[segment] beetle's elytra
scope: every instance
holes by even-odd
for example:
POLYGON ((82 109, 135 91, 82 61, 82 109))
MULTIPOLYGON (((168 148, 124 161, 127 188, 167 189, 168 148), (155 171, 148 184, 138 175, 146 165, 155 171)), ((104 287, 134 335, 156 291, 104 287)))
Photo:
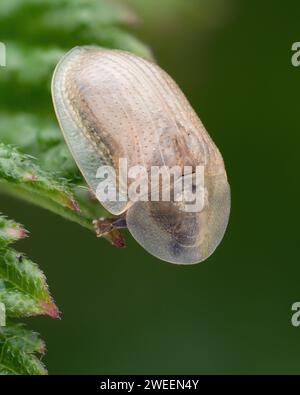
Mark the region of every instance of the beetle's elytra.
POLYGON ((143 165, 148 171, 152 166, 193 166, 202 166, 204 170, 205 199, 203 208, 198 212, 185 212, 173 198, 169 201, 100 201, 111 214, 123 216, 132 235, 149 253, 165 261, 180 264, 198 263, 210 256, 222 239, 227 225, 230 209, 230 191, 222 156, 184 95, 172 78, 157 65, 127 52, 94 47, 76 47, 66 54, 57 66, 52 83, 52 93, 57 116, 66 141, 78 166, 91 189, 96 191, 99 180, 96 176, 98 167, 105 165, 117 169, 119 158, 126 158, 129 166, 143 165))

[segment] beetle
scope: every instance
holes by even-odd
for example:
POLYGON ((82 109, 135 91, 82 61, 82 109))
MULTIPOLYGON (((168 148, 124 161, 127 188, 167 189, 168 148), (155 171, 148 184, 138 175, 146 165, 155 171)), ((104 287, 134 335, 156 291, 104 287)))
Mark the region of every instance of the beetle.
MULTIPOLYGON (((204 202, 201 210, 195 212, 185 211, 174 197, 167 201, 155 201, 139 199, 133 202, 127 199, 108 200, 100 199, 100 203, 111 213, 118 217, 110 222, 106 220, 101 230, 101 219, 94 222, 99 226, 98 233, 106 233, 117 227, 127 226, 132 235, 148 252, 162 260, 177 264, 191 264, 201 262, 211 255, 222 239, 227 226, 230 210, 230 189, 222 156, 197 115, 180 89, 171 77, 156 64, 128 52, 92 46, 74 47, 63 57, 55 69, 52 82, 52 95, 57 118, 69 148, 82 174, 92 191, 96 193, 99 182, 97 171, 102 166, 109 166, 116 170, 117 182, 121 179, 117 161, 125 157, 129 167, 142 166, 149 172, 152 166, 178 167, 182 169, 188 166, 193 169, 202 166, 204 175, 204 202)), ((187 176, 182 172, 180 178, 184 180, 195 175, 195 169, 187 176)))

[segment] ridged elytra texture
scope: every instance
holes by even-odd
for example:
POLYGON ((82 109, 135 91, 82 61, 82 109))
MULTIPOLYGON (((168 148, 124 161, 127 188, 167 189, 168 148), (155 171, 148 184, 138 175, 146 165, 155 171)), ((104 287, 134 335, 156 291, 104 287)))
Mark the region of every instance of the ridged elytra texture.
POLYGON ((82 173, 90 187, 95 191, 99 182, 95 175, 100 165, 111 165, 117 170, 119 158, 127 158, 129 168, 136 165, 144 165, 149 172, 150 166, 204 166, 206 197, 204 209, 199 213, 183 212, 175 201, 167 202, 101 202, 113 214, 125 213, 129 230, 139 243, 149 252, 163 260, 179 264, 197 263, 207 258, 221 241, 227 225, 230 209, 230 191, 222 157, 200 120, 179 88, 169 75, 155 64, 127 52, 93 47, 76 47, 63 58, 57 67, 53 78, 52 93, 57 116, 69 147, 82 173))

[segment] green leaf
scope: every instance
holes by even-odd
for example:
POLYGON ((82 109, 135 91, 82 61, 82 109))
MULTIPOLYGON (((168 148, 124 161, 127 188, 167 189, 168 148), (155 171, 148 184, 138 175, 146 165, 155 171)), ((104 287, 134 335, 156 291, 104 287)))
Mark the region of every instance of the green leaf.
POLYGON ((28 155, 22 154, 14 147, 5 145, 0 143, 0 180, 5 183, 6 182, 14 184, 36 193, 43 193, 48 196, 49 199, 59 204, 72 210, 79 211, 79 208, 65 179, 57 179, 52 175, 40 169, 38 165, 34 163, 33 158, 28 155))
POLYGON ((0 189, 5 192, 13 194, 19 197, 48 209, 64 217, 80 224, 92 230, 91 220, 80 214, 80 209, 68 183, 65 179, 59 178, 53 174, 43 171, 33 160, 30 156, 21 153, 14 147, 5 145, 0 143, 0 189))
MULTIPOLYGON (((0 32, 11 44, 7 46, 13 67, 23 81, 27 79, 34 83, 34 74, 33 70, 37 70, 37 83, 45 74, 45 70, 53 63, 61 48, 68 49, 76 45, 93 44, 128 50, 152 59, 152 53, 148 47, 120 27, 133 25, 139 20, 133 10, 122 2, 109 0, 29 0, 25 2, 21 0, 3 0, 0 4, 0 15, 6 15, 0 27, 0 32), (32 46, 32 50, 28 51, 24 42, 32 46), (46 44, 43 55, 40 45, 46 44), (16 22, 22 17, 22 25, 16 22), (59 48, 52 47, 51 43, 55 43, 59 48), (41 61, 41 69, 36 68, 41 61), (36 32, 43 32, 42 36, 36 32), (19 44, 13 44, 13 40, 19 44), (10 29, 13 24, 14 29, 10 29)), ((11 70, 6 70, 8 74, 11 70)))
POLYGON ((14 41, 6 40, 6 47, 8 63, 8 67, 1 71, 0 78, 1 82, 15 83, 16 81, 21 84, 29 84, 33 85, 44 84, 49 87, 50 78, 55 65, 65 52, 61 48, 51 47, 44 48, 39 46, 29 46, 25 44, 21 44, 14 41))
POLYGON ((18 145, 18 148, 21 152, 26 153, 37 158, 40 166, 44 169, 55 173, 60 176, 65 177, 74 181, 81 179, 79 171, 65 143, 61 132, 55 120, 39 116, 32 113, 17 113, 0 111, 0 140, 7 145, 18 145))
POLYGON ((0 374, 44 375, 47 374, 45 367, 36 354, 43 354, 45 351, 45 346, 43 342, 36 333, 26 330, 23 325, 10 323, 7 327, 0 327, 0 374))
POLYGON ((108 25, 129 24, 133 24, 137 22, 137 17, 132 10, 123 3, 114 1, 102 0, 84 0, 61 1, 57 1, 57 4, 65 7, 57 7, 49 9, 42 19, 42 22, 51 29, 55 29, 59 28, 68 31, 73 31, 81 27, 88 27, 92 25, 95 30, 102 28, 108 25))
POLYGON ((14 242, 27 236, 27 232, 23 227, 23 226, 13 221, 8 219, 4 216, 0 214, 0 248, 4 246, 14 242))
POLYGON ((36 264, 31 261, 21 254, 12 249, 1 248, 0 253, 0 302, 4 303, 8 314, 15 317, 26 316, 41 314, 46 314, 54 318, 59 316, 58 310, 51 297, 43 274, 36 264))
POLYGON ((97 20, 103 24, 108 24, 131 23, 136 22, 137 18, 131 9, 124 4, 120 2, 109 0, 25 0, 2 0, 0 4, 0 11, 2 15, 8 18, 20 13, 24 13, 28 10, 33 11, 38 10, 39 14, 47 13, 46 14, 49 20, 44 22, 52 26, 52 23, 57 23, 57 21, 52 19, 51 15, 56 16, 60 24, 78 26, 82 21, 88 23, 97 20), (65 19, 62 18, 63 15, 65 19))
POLYGON ((0 313, 2 314, 0 322, 0 374, 48 374, 43 364, 36 355, 45 353, 45 344, 39 337, 37 333, 26 330, 22 324, 15 324, 8 320, 7 317, 15 317, 28 316, 40 314, 46 314, 54 318, 58 318, 59 312, 49 292, 44 275, 37 265, 24 256, 26 255, 17 252, 8 246, 11 243, 27 236, 27 232, 22 225, 8 219, 4 216, 0 214, 0 313))

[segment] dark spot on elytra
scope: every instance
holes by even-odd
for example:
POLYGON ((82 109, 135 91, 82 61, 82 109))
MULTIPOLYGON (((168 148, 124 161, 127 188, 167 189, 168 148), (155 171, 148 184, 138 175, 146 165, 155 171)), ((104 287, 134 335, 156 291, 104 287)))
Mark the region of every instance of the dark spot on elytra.
POLYGON ((173 241, 175 242, 171 242, 170 248, 172 253, 172 255, 177 257, 177 256, 181 255, 181 254, 183 250, 182 244, 181 246, 177 241, 173 241))

